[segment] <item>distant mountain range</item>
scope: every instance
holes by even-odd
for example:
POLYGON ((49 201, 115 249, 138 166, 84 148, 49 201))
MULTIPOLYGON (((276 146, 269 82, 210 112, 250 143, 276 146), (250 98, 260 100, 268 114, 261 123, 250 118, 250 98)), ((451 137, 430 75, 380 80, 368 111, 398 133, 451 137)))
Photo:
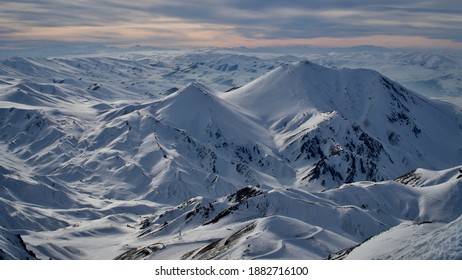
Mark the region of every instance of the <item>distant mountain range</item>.
POLYGON ((242 259, 407 258, 461 258, 461 247, 447 238, 460 239, 459 222, 462 211, 462 109, 452 104, 429 99, 372 70, 328 68, 308 61, 284 63, 281 57, 264 59, 249 56, 216 54, 213 59, 203 60, 210 54, 199 52, 162 60, 163 57, 127 53, 125 57, 91 56, 47 59, 11 58, 0 62, 0 247, 0 258, 105 259, 242 259), (423 250, 420 243, 427 238, 438 238, 445 247, 423 250), (422 240, 411 238, 414 231, 422 240), (450 248, 445 254, 441 248, 450 248))

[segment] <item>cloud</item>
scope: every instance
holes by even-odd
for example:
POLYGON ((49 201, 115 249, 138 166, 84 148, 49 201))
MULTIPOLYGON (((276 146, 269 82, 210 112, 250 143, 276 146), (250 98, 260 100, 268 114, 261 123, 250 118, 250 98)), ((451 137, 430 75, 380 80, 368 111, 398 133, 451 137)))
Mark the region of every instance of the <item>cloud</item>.
POLYGON ((409 38, 435 39, 453 46, 458 42, 462 42, 462 2, 446 0, 422 1, 418 0, 402 1, 393 0, 387 1, 353 0, 336 1, 332 0, 320 0, 310 1, 300 0, 290 1, 268 0, 193 0, 189 1, 161 0, 134 0, 130 1, 114 0, 76 0, 72 1, 56 0, 39 0, 35 1, 2 1, 0 13, 0 40, 7 41, 45 40, 82 41, 116 44, 128 44, 149 43, 153 44, 212 45, 233 45, 237 42, 271 41, 312 40, 319 38, 371 38, 378 36, 409 38))

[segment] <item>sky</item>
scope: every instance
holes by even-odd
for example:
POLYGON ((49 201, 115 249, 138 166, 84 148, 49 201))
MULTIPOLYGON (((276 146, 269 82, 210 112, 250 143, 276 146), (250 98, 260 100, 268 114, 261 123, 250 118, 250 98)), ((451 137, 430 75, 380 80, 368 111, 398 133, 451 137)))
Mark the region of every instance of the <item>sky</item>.
POLYGON ((188 46, 195 47, 240 47, 307 45, 319 47, 345 47, 363 45, 403 48, 433 48, 462 49, 462 0, 389 0, 385 1, 365 0, 294 0, 290 1, 274 0, 193 0, 188 1, 166 0, 19 0, 12 1, 0 0, 0 48, 21 48, 60 43, 88 43, 115 46, 127 46, 140 45, 168 47, 188 46))

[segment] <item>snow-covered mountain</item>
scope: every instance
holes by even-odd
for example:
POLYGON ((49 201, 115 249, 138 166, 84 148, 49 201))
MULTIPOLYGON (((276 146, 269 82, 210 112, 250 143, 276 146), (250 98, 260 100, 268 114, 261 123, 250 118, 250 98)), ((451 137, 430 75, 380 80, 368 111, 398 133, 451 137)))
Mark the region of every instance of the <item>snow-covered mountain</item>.
POLYGON ((410 222, 444 224, 455 221, 461 214, 460 178, 456 176, 462 162, 462 109, 447 103, 432 101, 371 70, 326 68, 307 61, 279 65, 279 58, 271 58, 272 62, 231 55, 204 62, 204 55, 195 54, 162 61, 157 57, 87 57, 44 59, 13 58, 2 61, 0 69, 0 200, 2 235, 2 252, 10 252, 7 258, 24 258, 31 249, 37 258, 106 259, 178 258, 189 259, 232 258, 326 258, 333 253, 350 248, 388 229, 403 226, 410 222), (197 80, 185 82, 186 78, 199 73, 212 85, 219 84, 215 90, 197 80), (419 168, 448 171, 406 173, 419 168), (255 79, 244 74, 270 71, 255 79))
POLYGON ((308 62, 284 65, 239 89, 228 93, 219 94, 223 99, 238 106, 271 131, 277 147, 296 168, 299 179, 295 185, 303 185, 312 189, 314 185, 330 188, 345 182, 348 183, 359 180, 379 180, 396 177, 404 170, 410 170, 419 166, 430 168, 447 168, 459 163, 462 156, 461 135, 461 118, 460 109, 444 104, 437 104, 411 92, 374 71, 358 69, 333 70, 308 62), (328 174, 317 184, 312 181, 319 181, 320 174, 328 174))

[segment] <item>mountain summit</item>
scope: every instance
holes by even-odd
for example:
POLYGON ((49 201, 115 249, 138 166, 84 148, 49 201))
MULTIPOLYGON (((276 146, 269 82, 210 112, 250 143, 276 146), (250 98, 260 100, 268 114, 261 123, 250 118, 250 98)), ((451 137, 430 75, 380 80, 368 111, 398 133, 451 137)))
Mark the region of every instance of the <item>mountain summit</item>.
POLYGON ((396 177, 404 170, 411 170, 421 166, 429 168, 448 168, 460 163, 462 156, 462 114, 459 108, 452 105, 430 100, 411 91, 392 81, 375 71, 363 69, 331 69, 306 61, 283 65, 248 84, 234 91, 218 94, 221 98, 240 108, 263 126, 271 130, 278 149, 288 158, 294 161, 301 176, 299 182, 305 179, 313 180, 324 176, 324 186, 332 187, 341 183, 356 180, 379 180, 396 177))

